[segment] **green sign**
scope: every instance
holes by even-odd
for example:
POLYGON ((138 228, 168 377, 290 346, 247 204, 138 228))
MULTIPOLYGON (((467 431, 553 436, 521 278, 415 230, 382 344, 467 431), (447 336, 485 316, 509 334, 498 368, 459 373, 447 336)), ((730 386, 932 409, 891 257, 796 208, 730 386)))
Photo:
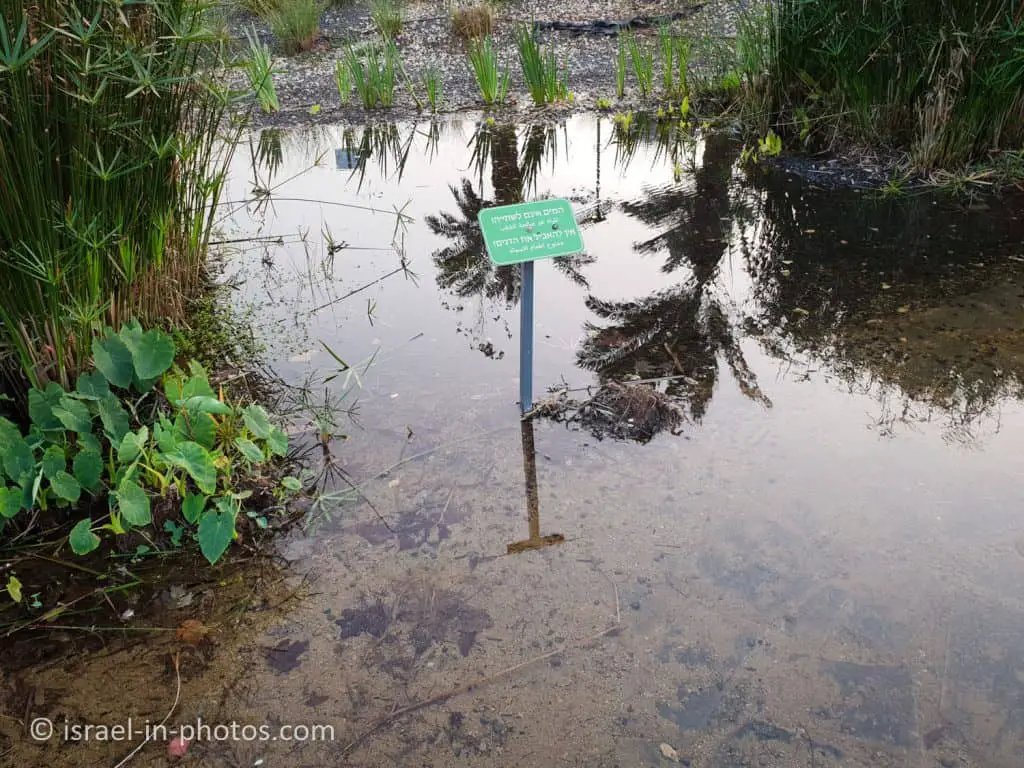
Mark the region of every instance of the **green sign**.
POLYGON ((527 203, 482 209, 477 216, 488 253, 492 262, 498 265, 507 265, 579 253, 583 252, 583 242, 570 202, 564 199, 548 199, 527 203))

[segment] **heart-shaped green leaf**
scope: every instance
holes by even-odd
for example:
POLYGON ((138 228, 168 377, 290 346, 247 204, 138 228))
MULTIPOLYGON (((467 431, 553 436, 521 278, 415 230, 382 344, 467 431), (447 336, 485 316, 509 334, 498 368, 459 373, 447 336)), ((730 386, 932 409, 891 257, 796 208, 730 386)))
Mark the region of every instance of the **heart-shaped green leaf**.
POLYGON ((177 439, 181 441, 190 441, 195 442, 209 449, 215 445, 216 439, 216 424, 210 415, 202 413, 179 413, 175 418, 174 426, 177 439))
POLYGON ((170 336, 158 330, 153 329, 143 332, 137 324, 127 324, 119 335, 130 352, 133 363, 135 375, 139 381, 153 380, 165 373, 173 363, 175 352, 175 346, 170 336))
POLYGON ((16 516, 22 510, 22 493, 21 489, 15 488, 14 489, 0 486, 0 518, 10 519, 16 516))
POLYGON ((100 489, 100 481, 103 471, 103 461, 100 453, 91 449, 84 449, 75 455, 73 462, 73 474, 80 485, 88 491, 94 493, 100 489))
POLYGON ((128 414, 115 394, 110 393, 97 402, 98 411, 105 433, 112 444, 119 445, 125 434, 129 433, 130 423, 128 414))
POLYGON ((44 391, 34 388, 29 391, 29 414, 33 425, 44 431, 61 429, 63 426, 54 413, 54 409, 59 405, 61 400, 66 394, 62 387, 54 382, 50 382, 44 391))
POLYGON ((133 526, 142 526, 151 523, 151 514, 150 499, 146 491, 131 478, 125 477, 119 484, 116 493, 118 508, 124 521, 133 526))
POLYGON ((102 450, 100 441, 98 437, 91 433, 78 433, 76 441, 80 450, 84 451, 88 450, 102 455, 102 450))
POLYGON ((129 432, 122 439, 118 447, 118 451, 117 456, 120 463, 125 464, 133 462, 145 449, 149 440, 149 431, 147 426, 143 425, 135 433, 129 432))
POLYGON ((83 555, 93 551, 99 546, 100 540, 91 530, 92 522, 91 518, 84 518, 77 523, 72 529, 69 536, 69 543, 74 553, 78 555, 83 555))
POLYGON ((93 339, 92 349, 94 362, 96 367, 110 383, 118 387, 127 388, 133 380, 134 368, 132 353, 121 338, 117 335, 109 333, 104 337, 97 337, 93 339))
POLYGON ((42 457, 41 468, 44 476, 48 479, 52 479, 58 472, 66 469, 66 456, 64 450, 60 446, 52 445, 47 448, 42 457))
POLYGON ((297 492, 302 490, 302 484, 300 480, 293 476, 286 476, 281 479, 281 485, 286 489, 290 491, 297 492))
POLYGON ((177 449, 179 442, 178 434, 172 422, 170 422, 164 414, 160 414, 157 422, 153 426, 154 437, 160 450, 165 453, 173 452, 177 449))
POLYGON ((272 425, 266 412, 260 405, 250 405, 243 409, 243 419, 246 426, 257 438, 268 440, 271 434, 272 425))
POLYGON ((1 447, 3 462, 3 467, 8 477, 20 484, 23 477, 35 469, 35 460, 32 450, 27 441, 18 434, 15 438, 1 447))
POLYGON ((179 407, 191 412, 224 415, 231 414, 233 411, 229 406, 219 400, 215 397, 206 395, 196 395, 177 401, 175 404, 179 407))
POLYGON ((71 393, 74 396, 84 400, 90 400, 94 401, 102 398, 110 392, 109 384, 101 372, 97 371, 93 371, 82 374, 77 380, 75 392, 71 393))
POLYGON ((287 454, 289 441, 286 433, 278 427, 273 426, 267 441, 268 446, 272 454, 279 456, 283 456, 287 454))
POLYGON ((213 459, 209 452, 202 446, 194 442, 186 441, 180 443, 174 452, 166 453, 162 457, 164 461, 173 466, 183 469, 192 477, 200 491, 207 494, 212 494, 216 489, 217 474, 213 459))
POLYGON ((235 446, 244 457, 249 461, 253 463, 262 463, 265 459, 262 450, 254 443, 247 439, 239 437, 234 442, 235 446))
POLYGON ((80 433, 90 432, 92 428, 92 416, 86 404, 65 394, 53 409, 53 415, 67 430, 80 433))
POLYGON ((185 497, 182 503, 182 515, 187 522, 193 525, 198 521, 205 508, 208 497, 204 495, 198 494, 186 493, 185 497))
POLYGON ((65 471, 59 471, 50 480, 51 487, 57 496, 71 503, 75 503, 79 500, 82 488, 74 476, 65 471))
POLYGON ((215 564, 228 548, 235 534, 235 515, 230 511, 222 511, 218 509, 206 511, 201 518, 198 529, 198 538, 202 554, 211 564, 215 564))

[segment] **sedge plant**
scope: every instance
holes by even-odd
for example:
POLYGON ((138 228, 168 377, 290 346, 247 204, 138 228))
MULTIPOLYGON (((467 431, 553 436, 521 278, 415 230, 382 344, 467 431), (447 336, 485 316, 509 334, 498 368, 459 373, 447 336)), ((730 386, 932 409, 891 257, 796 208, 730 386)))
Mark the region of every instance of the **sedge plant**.
POLYGON ((480 40, 472 41, 469 46, 468 55, 470 70, 476 80, 483 102, 488 105, 503 103, 507 96, 510 84, 510 69, 506 66, 502 72, 499 63, 498 58, 492 38, 488 36, 480 40))
POLYGON ((436 66, 430 65, 422 75, 422 85, 432 112, 437 112, 443 100, 443 85, 440 72, 436 66))
POLYGON ((636 79, 642 97, 647 98, 652 92, 653 88, 655 52, 652 45, 644 45, 632 31, 626 34, 626 43, 636 79))
POLYGON ((259 39, 254 29, 246 32, 249 48, 248 57, 242 62, 250 87, 264 112, 269 113, 279 111, 280 107, 273 79, 275 72, 269 50, 259 39))
POLYGON ((567 63, 560 74, 554 45, 541 46, 530 28, 521 24, 516 30, 516 42, 525 82, 534 103, 538 105, 548 104, 564 100, 568 97, 567 76, 567 63))
POLYGON ((17 0, 0 0, 0 364, 40 386, 52 381, 67 386, 90 357, 91 330, 101 322, 134 318, 172 323, 184 319, 190 301, 206 287, 206 251, 228 165, 238 139, 240 96, 209 74, 226 63, 214 33, 206 28, 204 6, 184 0, 150 0, 143 4, 116 4, 100 0, 34 0, 30 7, 17 0))
POLYGON ((326 0, 284 0, 269 5, 261 15, 279 42, 284 53, 289 55, 310 50, 316 42, 320 34, 322 16, 327 6, 326 0))

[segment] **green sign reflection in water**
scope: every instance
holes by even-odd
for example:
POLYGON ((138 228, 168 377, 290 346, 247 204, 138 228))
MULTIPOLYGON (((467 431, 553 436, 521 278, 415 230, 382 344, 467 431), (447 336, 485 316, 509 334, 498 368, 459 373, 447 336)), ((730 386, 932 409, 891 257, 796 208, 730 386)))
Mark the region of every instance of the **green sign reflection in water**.
POLYGON ((583 249, 583 242, 570 202, 564 199, 549 199, 525 203, 484 209, 479 212, 478 219, 490 259, 497 265, 507 265, 580 253, 583 249))

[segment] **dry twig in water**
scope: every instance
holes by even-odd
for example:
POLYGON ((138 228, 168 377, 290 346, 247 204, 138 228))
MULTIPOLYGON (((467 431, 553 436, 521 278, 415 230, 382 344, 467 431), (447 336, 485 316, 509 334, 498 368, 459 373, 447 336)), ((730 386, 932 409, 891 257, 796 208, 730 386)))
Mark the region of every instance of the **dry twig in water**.
POLYGON ((124 758, 113 767, 115 768, 123 768, 151 739, 152 732, 159 732, 171 716, 175 710, 179 701, 181 689, 180 662, 179 654, 176 651, 172 657, 176 678, 176 691, 174 699, 170 709, 160 722, 159 726, 151 731, 143 741, 124 758))

